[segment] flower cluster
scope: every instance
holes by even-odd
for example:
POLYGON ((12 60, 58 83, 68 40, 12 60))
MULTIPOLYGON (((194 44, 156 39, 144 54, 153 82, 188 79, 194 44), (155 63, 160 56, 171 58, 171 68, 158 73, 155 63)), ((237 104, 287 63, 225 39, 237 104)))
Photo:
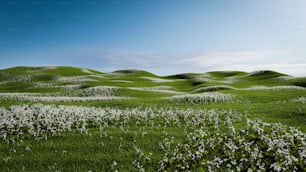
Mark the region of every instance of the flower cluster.
POLYGON ((186 134, 188 139, 185 143, 180 144, 176 144, 168 138, 165 139, 161 145, 161 149, 165 151, 163 158, 160 162, 161 167, 159 171, 170 170, 194 170, 199 169, 207 171, 303 171, 306 167, 306 135, 294 128, 287 129, 287 128, 280 124, 269 124, 259 121, 254 121, 248 120, 246 125, 241 129, 237 131, 229 118, 226 121, 226 128, 218 128, 214 130, 208 130, 204 127, 196 128, 191 128, 191 131, 186 134))
POLYGON ((112 86, 94 86, 96 87, 91 87, 83 89, 76 90, 72 92, 67 93, 67 96, 84 97, 95 97, 102 96, 106 97, 109 96, 113 96, 115 91, 119 88, 118 87, 112 86))
MULTIPOLYGON (((141 137, 147 135, 147 131, 155 127, 176 127, 183 128, 185 138, 182 142, 177 142, 164 131, 164 138, 158 143, 162 154, 161 159, 156 162, 159 164, 154 164, 151 158, 154 152, 145 152, 137 144, 137 140, 133 139, 131 150, 135 151, 135 159, 131 160, 136 169, 143 171, 153 166, 159 171, 248 171, 303 171, 306 167, 306 135, 295 128, 288 128, 280 124, 270 124, 259 121, 247 120, 243 120, 242 115, 229 110, 181 109, 165 107, 161 108, 142 107, 130 108, 124 108, 108 107, 102 108, 75 106, 62 106, 35 104, 34 105, 12 106, 5 108, 0 108, 0 138, 4 141, 10 143, 18 142, 29 135, 37 140, 46 140, 51 136, 60 134, 64 132, 81 132, 85 134, 90 134, 89 128, 98 127, 102 137, 106 137, 113 138, 103 129, 109 127, 119 127, 123 134, 127 133, 130 127, 137 127, 141 128, 141 137), (239 122, 239 128, 234 126, 239 122)), ((115 159, 109 168, 116 170, 120 165, 115 159)), ((26 151, 32 151, 27 146, 26 151)), ((122 145, 118 145, 120 150, 122 145)))
POLYGON ((230 94, 226 94, 217 92, 204 92, 206 93, 196 94, 190 94, 178 95, 166 98, 176 103, 181 103, 200 104, 205 104, 216 103, 220 103, 231 102, 234 98, 234 96, 230 94))
POLYGON ((160 78, 150 77, 141 77, 141 78, 149 80, 156 83, 172 82, 174 81, 172 80, 164 79, 160 78))
POLYGON ((58 86, 59 88, 63 88, 70 91, 69 92, 57 93, 0 93, 0 99, 3 100, 15 100, 20 101, 41 102, 70 102, 83 101, 81 102, 88 101, 111 100, 119 100, 130 99, 130 97, 114 96, 115 91, 120 87, 106 86, 99 86, 86 88, 84 89, 70 90, 71 89, 80 85, 68 85, 67 87, 63 86, 63 87, 58 86))
POLYGON ((207 86, 198 88, 193 91, 194 92, 200 92, 215 91, 222 90, 226 90, 237 89, 235 88, 230 86, 224 85, 214 85, 212 86, 207 86))
POLYGON ((162 108, 158 109, 152 108, 141 108, 143 107, 129 109, 111 108, 100 108, 76 106, 59 106, 51 105, 33 104, 35 105, 12 106, 8 108, 0 108, 0 137, 7 141, 11 137, 19 137, 26 133, 28 133, 35 137, 39 138, 42 136, 46 137, 49 134, 60 133, 66 131, 72 131, 72 129, 77 129, 85 132, 89 123, 93 126, 99 126, 103 125, 107 126, 110 124, 118 127, 122 124, 128 124, 140 126, 152 126, 156 125, 161 126, 178 126, 191 125, 195 126, 207 124, 218 125, 212 120, 226 116, 236 116, 236 118, 241 118, 227 111, 203 110, 198 110, 188 109, 186 110, 162 108))
POLYGON ((115 100, 120 100, 131 99, 131 97, 113 96, 99 96, 101 95, 95 96, 82 97, 78 96, 73 96, 74 93, 68 93, 68 95, 54 94, 49 94, 31 93, 0 93, 0 100, 11 101, 9 100, 14 100, 22 102, 27 102, 27 101, 40 103, 38 102, 77 102, 96 101, 115 100))
POLYGON ((176 91, 172 88, 174 87, 168 86, 156 86, 154 87, 128 87, 129 89, 143 91, 148 91, 161 93, 172 94, 184 94, 181 92, 176 91))
POLYGON ((300 86, 286 85, 284 86, 274 86, 270 87, 264 86, 254 86, 247 88, 241 89, 244 90, 305 90, 305 88, 300 86))
POLYGON ((60 85, 53 83, 34 83, 36 84, 32 86, 35 88, 52 88, 64 90, 73 90, 80 89, 81 87, 81 85, 77 84, 70 84, 64 85, 60 85))
POLYGON ((284 81, 289 81, 294 79, 297 77, 289 76, 280 76, 275 79, 279 80, 284 81))
POLYGON ((306 97, 304 96, 303 96, 290 100, 290 102, 299 103, 305 104, 306 102, 306 97))
POLYGON ((67 77, 61 76, 57 76, 56 80, 57 82, 74 83, 92 82, 96 82, 98 80, 91 78, 93 77, 87 76, 75 76, 67 77))
POLYGON ((1 80, 0 84, 5 84, 14 82, 25 83, 30 83, 32 80, 32 75, 15 75, 8 73, 4 72, 0 72, 0 82, 1 80))

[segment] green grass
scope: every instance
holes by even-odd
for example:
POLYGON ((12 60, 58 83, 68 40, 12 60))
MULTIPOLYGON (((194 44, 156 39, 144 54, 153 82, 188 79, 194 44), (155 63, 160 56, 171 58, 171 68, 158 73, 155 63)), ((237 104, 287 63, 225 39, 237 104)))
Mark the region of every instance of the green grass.
POLYGON ((219 78, 220 79, 228 77, 239 76, 247 75, 247 73, 246 72, 238 71, 216 71, 212 72, 208 72, 208 74, 215 78, 219 78))
MULTIPOLYGON (((129 108, 138 107, 162 107, 186 110, 187 109, 203 109, 230 110, 245 115, 244 118, 257 119, 270 123, 281 123, 289 127, 296 127, 306 133, 306 104, 302 102, 296 102, 292 100, 302 97, 306 97, 306 90, 285 89, 281 90, 245 90, 239 89, 255 86, 294 86, 306 87, 306 81, 305 77, 281 80, 278 77, 287 75, 272 71, 265 71, 251 75, 245 72, 237 71, 217 71, 200 74, 181 74, 162 77, 146 71, 136 70, 122 70, 111 73, 103 73, 89 69, 85 71, 81 68, 60 66, 55 68, 33 67, 18 67, 0 70, 0 82, 6 82, 0 84, 0 93, 22 92, 29 93, 54 93, 58 94, 71 92, 74 90, 65 90, 57 88, 38 88, 33 86, 39 83, 49 83, 57 86, 79 84, 81 89, 97 86, 114 86, 120 88, 114 92, 114 96, 132 97, 132 99, 124 100, 93 101, 83 102, 40 102, 45 105, 52 104, 69 106, 73 105, 78 106, 129 108), (197 88, 214 85, 222 85, 234 87, 234 89, 224 90, 208 90, 234 95, 234 101, 225 103, 203 104, 176 103, 163 99, 175 95, 158 92, 134 90, 128 87, 143 87, 170 86, 172 90, 186 94, 190 94, 197 88), (96 76, 96 81, 64 82, 56 82, 55 77, 76 77, 78 76, 92 78, 96 76), (169 82, 154 82, 143 77, 169 80, 169 82), (32 76, 30 81, 20 80, 16 81, 22 75, 32 76), (11 80, 6 76, 12 76, 18 78, 15 80, 11 80), (208 81, 199 81, 200 77, 205 77, 208 81), (233 82, 224 82, 229 80, 233 82)), ((171 126, 161 127, 156 126, 152 127, 131 125, 129 131, 123 133, 118 126, 110 126, 104 130, 107 135, 102 137, 97 126, 89 128, 89 134, 83 134, 77 131, 64 133, 55 136, 49 137, 47 141, 35 141, 31 136, 25 135, 21 142, 10 144, 0 141, 0 171, 54 171, 58 170, 65 171, 139 171, 131 161, 139 158, 133 147, 133 142, 137 140, 137 146, 146 154, 153 153, 150 163, 143 162, 147 171, 156 171, 158 164, 164 153, 158 145, 166 136, 162 133, 166 132, 168 138, 174 137, 174 143, 185 143, 187 139, 183 128, 171 126), (144 131, 148 133, 144 136, 140 135, 144 131), (119 165, 112 166, 115 160, 119 165), (27 151, 25 147, 29 147, 32 151, 27 151)), ((21 101, 10 99, 0 99, 0 106, 8 108, 13 105, 34 104, 39 102, 21 101)), ((234 123, 239 128, 243 128, 245 121, 234 123)))
MULTIPOLYGON (((179 128, 157 128, 149 129, 147 135, 134 135, 141 132, 141 128, 135 127, 126 133, 122 133, 119 128, 107 128, 105 132, 109 135, 101 137, 99 132, 95 129, 91 129, 91 136, 79 133, 65 133, 60 136, 54 136, 47 141, 35 142, 31 141, 31 139, 26 139, 19 145, 11 145, 3 144, 0 149, 0 157, 10 156, 14 161, 8 160, 8 164, 0 160, 0 171, 20 171, 23 167, 25 171, 55 171, 59 169, 63 171, 109 171, 114 160, 120 165, 116 169, 123 171, 138 171, 135 167, 131 166, 133 158, 135 160, 135 154, 133 148, 134 140, 137 140, 137 145, 146 153, 152 152, 156 153, 152 159, 154 163, 158 163, 158 160, 162 157, 162 153, 157 146, 160 140, 164 139, 165 136, 160 133, 165 130, 172 137, 176 138, 175 142, 180 142, 184 139, 180 133, 184 131, 179 128), (12 149, 16 149, 16 154, 12 154, 12 149), (119 145, 122 145, 121 150, 118 149, 119 145), (28 146, 31 151, 25 150, 28 146)), ((153 165, 150 170, 154 169, 153 165)))
POLYGON ((1 85, 0 90, 2 92, 22 92, 29 88, 31 88, 32 85, 24 83, 12 82, 14 83, 9 83, 1 85))
POLYGON ((297 78, 292 80, 291 83, 294 85, 299 86, 306 87, 306 77, 300 77, 302 78, 297 78))

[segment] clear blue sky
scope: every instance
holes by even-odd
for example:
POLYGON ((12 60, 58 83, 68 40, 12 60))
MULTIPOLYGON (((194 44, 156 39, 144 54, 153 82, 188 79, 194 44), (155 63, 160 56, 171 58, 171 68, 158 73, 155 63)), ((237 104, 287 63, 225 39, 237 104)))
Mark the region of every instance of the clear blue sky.
POLYGON ((64 65, 86 67, 108 72, 115 70, 129 68, 136 68, 150 71, 162 75, 185 72, 204 72, 214 70, 240 70, 249 71, 265 69, 275 70, 293 75, 306 76, 306 53, 305 49, 306 41, 306 0, 300 0, 107 0, 0 0, 0 68, 6 68, 16 66, 64 65))

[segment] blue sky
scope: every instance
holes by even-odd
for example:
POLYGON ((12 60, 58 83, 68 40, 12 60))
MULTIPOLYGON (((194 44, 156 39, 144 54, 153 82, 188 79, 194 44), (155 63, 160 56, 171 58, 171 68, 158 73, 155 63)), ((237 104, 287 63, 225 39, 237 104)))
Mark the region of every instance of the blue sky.
POLYGON ((119 69, 134 68, 146 70, 162 75, 186 72, 203 72, 215 70, 237 70, 250 71, 266 69, 274 70, 297 76, 306 76, 306 53, 305 49, 306 41, 306 0, 300 0, 107 0, 0 0, 0 68, 6 68, 16 66, 64 65, 86 67, 108 72, 119 69))

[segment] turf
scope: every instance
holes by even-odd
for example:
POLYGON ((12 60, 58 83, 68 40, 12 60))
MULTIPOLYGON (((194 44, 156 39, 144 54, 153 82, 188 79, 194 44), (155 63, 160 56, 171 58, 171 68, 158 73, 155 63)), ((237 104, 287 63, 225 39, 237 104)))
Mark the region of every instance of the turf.
MULTIPOLYGON (((115 87, 114 96, 131 98, 132 99, 114 100, 51 102, 46 101, 38 102, 0 98, 0 106, 8 108, 13 105, 29 105, 39 103, 46 105, 50 104, 72 106, 85 106, 101 108, 109 107, 124 108, 151 107, 157 108, 192 109, 204 109, 231 110, 241 114, 247 114, 246 118, 260 120, 270 123, 280 123, 290 127, 299 128, 302 132, 306 132, 306 110, 305 101, 300 98, 306 97, 306 77, 295 77, 269 70, 250 73, 239 71, 215 71, 204 73, 190 73, 165 76, 159 76, 143 70, 120 70, 109 73, 75 67, 56 66, 54 67, 17 67, 0 70, 0 93, 37 93, 47 95, 68 95, 77 90, 84 90, 88 88, 99 86, 106 86, 115 87), (210 86, 205 92, 215 92, 233 95, 234 101, 207 104, 176 103, 167 99, 174 95, 195 94, 194 89, 210 86), (225 89, 212 88, 217 85, 229 86, 225 89)), ((75 132, 67 132, 51 137, 45 141, 36 141, 30 136, 25 136, 22 141, 14 144, 0 141, 0 171, 116 171, 138 171, 137 163, 131 163, 133 159, 141 161, 147 171, 156 171, 159 160, 163 158, 163 154, 158 145, 166 136, 162 133, 167 133, 167 138, 174 137, 174 143, 182 143, 187 141, 184 133, 184 129, 176 126, 156 127, 131 125, 129 131, 123 133, 118 126, 110 126, 105 129, 106 137, 101 137, 98 126, 89 127, 90 134, 75 132), (151 161, 143 162, 135 152, 134 141, 146 156, 152 152, 151 161), (140 135, 145 131, 147 132, 145 136, 140 135), (32 151, 26 150, 28 146, 32 151)), ((243 125, 238 122, 235 126, 243 125)))

